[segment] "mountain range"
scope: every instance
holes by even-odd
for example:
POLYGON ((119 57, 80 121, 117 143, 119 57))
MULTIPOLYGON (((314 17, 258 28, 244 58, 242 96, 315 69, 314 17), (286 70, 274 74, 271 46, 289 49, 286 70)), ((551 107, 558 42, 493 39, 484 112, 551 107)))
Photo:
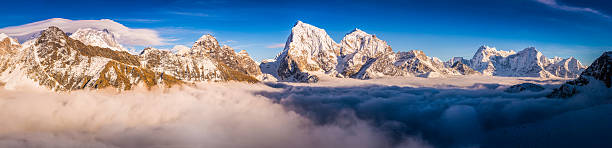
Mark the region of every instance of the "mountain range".
POLYGON ((576 78, 586 68, 576 59, 572 57, 564 59, 559 57, 551 58, 546 57, 534 47, 528 47, 519 52, 498 50, 487 46, 482 46, 477 50, 472 59, 464 59, 460 57, 456 57, 445 62, 435 57, 428 57, 423 51, 413 50, 406 52, 396 52, 384 41, 359 29, 355 29, 344 36, 340 43, 334 42, 324 30, 308 24, 298 21, 294 26, 283 51, 274 59, 264 60, 260 66, 265 69, 264 73, 276 76, 281 81, 316 82, 321 74, 336 77, 366 79, 389 76, 439 77, 457 75, 471 75, 476 74, 498 76, 521 77, 562 78, 576 78))
POLYGON ((79 28, 69 27, 73 32, 67 33, 58 27, 52 26, 39 31, 41 24, 28 24, 33 29, 24 33, 12 32, 23 36, 0 35, 0 84, 7 88, 26 82, 58 91, 67 91, 88 88, 101 88, 110 87, 122 90, 129 90, 136 86, 153 87, 170 87, 177 84, 186 84, 202 81, 240 81, 251 82, 266 81, 317 82, 322 75, 341 78, 368 79, 392 76, 401 77, 442 77, 462 75, 477 75, 517 77, 564 78, 580 78, 587 72, 591 72, 575 58, 548 58, 532 46, 518 52, 498 50, 487 46, 481 46, 471 59, 456 57, 443 61, 435 57, 429 57, 421 50, 412 50, 405 52, 395 52, 383 39, 356 28, 345 35, 338 44, 323 29, 298 21, 293 27, 282 52, 273 59, 264 60, 257 64, 245 50, 237 52, 229 46, 221 45, 212 35, 204 35, 195 42, 192 47, 177 46, 173 51, 161 50, 150 47, 144 49, 138 54, 128 52, 117 39, 119 33, 115 33, 112 29, 100 28, 98 24, 90 27, 81 24, 79 28), (19 43, 17 39, 28 39, 19 43))

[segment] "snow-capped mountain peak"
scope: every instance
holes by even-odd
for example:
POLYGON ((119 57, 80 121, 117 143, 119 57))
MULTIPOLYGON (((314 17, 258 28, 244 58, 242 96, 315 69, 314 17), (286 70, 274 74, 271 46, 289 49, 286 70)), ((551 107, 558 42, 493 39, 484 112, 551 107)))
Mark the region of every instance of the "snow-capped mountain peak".
POLYGON ((70 35, 71 38, 78 40, 82 42, 87 45, 96 46, 104 48, 108 48, 113 50, 116 51, 129 51, 126 49, 120 44, 117 41, 114 34, 112 33, 107 29, 102 29, 102 30, 90 28, 80 28, 75 32, 70 35))
POLYGON ((347 34, 347 35, 350 34, 356 33, 361 34, 367 34, 367 33, 357 28, 354 28, 354 29, 347 34))
POLYGON ((241 56, 247 56, 248 58, 249 55, 246 50, 240 50, 237 54, 241 56))
POLYGON ((189 47, 182 45, 176 45, 170 50, 179 55, 190 53, 191 49, 189 47))
POLYGON ((506 57, 508 56, 516 53, 515 51, 511 50, 510 51, 498 50, 494 47, 491 47, 484 45, 480 47, 479 48, 476 53, 473 57, 472 59, 475 61, 485 62, 489 60, 491 56, 497 56, 506 57))
POLYGON ((208 34, 206 34, 199 38, 195 43, 192 48, 199 47, 214 47, 219 46, 218 41, 212 35, 208 34))
POLYGON ((586 68, 578 61, 574 58, 565 59, 557 57, 549 59, 534 47, 529 47, 522 50, 517 53, 511 50, 509 51, 498 50, 487 46, 481 46, 477 51, 471 61, 470 67, 486 75, 511 76, 534 77, 542 77, 546 78, 553 77, 557 77, 572 78, 577 77, 580 72, 586 68))
POLYGON ((127 27, 119 23, 109 19, 93 20, 72 20, 60 18, 53 18, 23 25, 10 27, 0 28, 0 32, 5 33, 9 36, 15 38, 22 43, 37 38, 41 32, 51 26, 55 26, 69 34, 73 33, 82 28, 90 28, 100 30, 106 29, 114 34, 118 43, 125 45, 137 45, 141 46, 158 45, 164 44, 164 40, 159 35, 157 31, 149 29, 135 29, 127 27))
POLYGON ((0 33, 0 42, 5 40, 7 38, 9 39, 11 44, 15 45, 19 45, 19 44, 16 39, 14 39, 10 37, 4 33, 0 33))
POLYGON ((379 39, 374 35, 369 34, 363 31, 356 28, 345 36, 342 40, 340 44, 341 50, 341 55, 347 55, 355 53, 360 51, 367 56, 374 57, 375 55, 391 51, 391 49, 385 41, 379 39))
POLYGON ((141 51, 139 55, 145 55, 151 52, 159 51, 160 50, 153 47, 147 47, 145 48, 141 51))
POLYGON ((315 72, 331 74, 336 73, 337 59, 339 52, 338 44, 334 42, 325 30, 315 27, 315 26, 298 21, 294 26, 290 35, 286 43, 285 48, 276 59, 282 63, 279 67, 278 74, 281 80, 295 80, 302 81, 311 78, 314 82, 316 78, 310 76, 307 72, 315 72))

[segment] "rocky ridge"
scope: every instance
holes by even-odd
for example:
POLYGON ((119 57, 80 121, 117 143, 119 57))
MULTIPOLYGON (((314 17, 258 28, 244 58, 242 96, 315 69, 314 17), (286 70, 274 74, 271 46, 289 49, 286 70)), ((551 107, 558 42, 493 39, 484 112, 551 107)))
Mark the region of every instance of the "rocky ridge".
POLYGON ((121 90, 129 90, 136 86, 141 85, 148 87, 161 86, 169 87, 187 82, 206 81, 238 81, 257 82, 256 75, 260 74, 258 68, 244 69, 243 65, 255 64, 244 52, 239 55, 228 47, 220 48, 214 39, 215 44, 194 45, 189 54, 178 55, 170 52, 149 48, 143 50, 140 55, 132 55, 125 51, 118 51, 108 48, 87 45, 80 41, 67 36, 63 31, 56 27, 50 27, 41 33, 40 37, 22 45, 14 45, 8 40, 4 40, 0 45, 5 45, 7 41, 11 45, 5 46, 0 46, 0 55, 0 81, 5 84, 12 83, 20 83, 10 80, 15 77, 32 80, 39 85, 58 91, 67 91, 88 88, 102 88, 111 87, 121 90), (228 54, 229 59, 235 59, 235 63, 226 63, 213 55, 228 54), (202 49, 214 49, 201 53, 202 49))

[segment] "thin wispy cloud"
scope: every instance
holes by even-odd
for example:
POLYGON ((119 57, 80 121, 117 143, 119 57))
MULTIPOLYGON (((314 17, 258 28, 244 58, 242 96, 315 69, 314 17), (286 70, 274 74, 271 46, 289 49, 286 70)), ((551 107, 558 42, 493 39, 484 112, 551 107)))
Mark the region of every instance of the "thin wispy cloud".
POLYGON ((128 27, 109 19, 91 20, 72 20, 60 18, 53 18, 23 25, 0 28, 0 32, 6 33, 10 36, 14 37, 21 41, 26 41, 36 34, 50 26, 56 26, 65 32, 73 33, 80 28, 106 29, 118 35, 116 37, 118 42, 125 45, 136 46, 167 45, 166 39, 160 36, 160 32, 152 29, 141 28, 137 29, 128 27))
POLYGON ((233 40, 227 40, 220 43, 223 44, 228 44, 237 43, 237 41, 233 40))
POLYGON ((283 43, 279 43, 277 44, 266 46, 266 48, 282 48, 286 45, 283 43))
POLYGON ((583 12, 595 14, 606 18, 610 18, 610 16, 603 13, 597 10, 591 9, 593 8, 579 7, 571 6, 559 4, 556 0, 535 0, 538 2, 546 5, 553 8, 562 10, 566 11, 577 12, 583 12))

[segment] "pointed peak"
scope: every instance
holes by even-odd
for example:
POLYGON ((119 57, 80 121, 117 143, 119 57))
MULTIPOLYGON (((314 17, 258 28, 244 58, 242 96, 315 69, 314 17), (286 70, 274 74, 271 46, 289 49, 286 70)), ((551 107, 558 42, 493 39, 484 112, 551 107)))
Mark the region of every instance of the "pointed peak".
POLYGON ((612 57, 612 51, 606 51, 608 52, 603 52, 605 53, 601 56, 606 55, 610 57, 612 57))
POLYGON ((416 55, 425 55, 424 51, 420 50, 409 50, 411 51, 407 51, 410 53, 416 55))
POLYGON ((301 29, 316 30, 323 30, 315 26, 305 23, 301 21, 297 21, 292 30, 295 30, 297 28, 301 29))
POLYGON ((204 41, 209 41, 213 40, 216 41, 216 38, 209 34, 207 34, 202 36, 195 42, 204 41))
POLYGON ((298 20, 294 25, 295 26, 302 24, 306 24, 302 22, 303 21, 298 20))
POLYGON ((58 32, 62 32, 63 34, 63 31, 59 28, 55 26, 51 26, 49 27, 45 30, 43 31, 46 32, 51 32, 49 33, 58 32))
POLYGON ((365 34, 365 32, 357 28, 353 29, 350 33, 357 32, 364 32, 365 34))
POLYGON ((238 52, 238 55, 245 56, 249 56, 248 52, 246 50, 242 50, 238 52))
POLYGON ((0 33, 0 41, 4 40, 4 38, 10 37, 4 33, 0 33))
POLYGON ((347 34, 348 35, 361 35, 366 36, 371 34, 369 34, 357 28, 354 29, 347 34))
POLYGON ((44 29, 41 33, 41 37, 47 37, 45 38, 54 37, 67 37, 67 35, 59 28, 55 26, 52 26, 48 27, 45 31, 44 29))
POLYGON ((495 49, 493 48, 492 48, 486 45, 481 45, 478 50, 480 51, 482 50, 486 50, 495 49))
POLYGON ((534 47, 528 47, 526 48, 519 52, 533 52, 538 53, 539 51, 534 47))
POLYGON ((140 53, 140 55, 150 52, 159 50, 153 47, 147 47, 143 49, 140 53))

